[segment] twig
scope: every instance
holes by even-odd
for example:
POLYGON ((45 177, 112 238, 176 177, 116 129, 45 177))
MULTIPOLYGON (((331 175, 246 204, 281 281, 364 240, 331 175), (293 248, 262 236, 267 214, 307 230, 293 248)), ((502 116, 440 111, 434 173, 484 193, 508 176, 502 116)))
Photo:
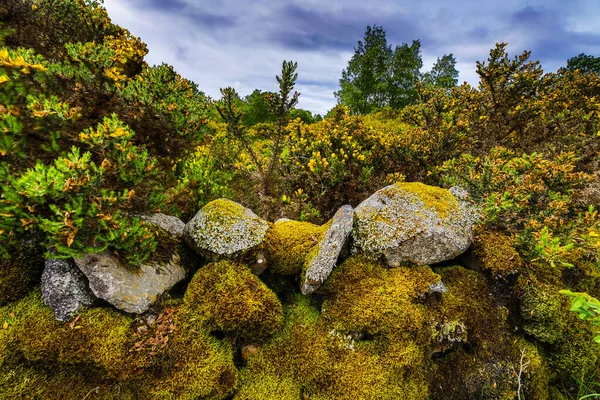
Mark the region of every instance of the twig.
POLYGON ((97 387, 91 390, 86 394, 82 400, 85 400, 91 393, 95 391, 97 395, 99 392, 100 387, 97 387))
POLYGON ((521 377, 522 375, 525 371, 530 363, 530 361, 528 361, 524 363, 525 349, 521 349, 520 367, 518 375, 518 388, 517 392, 518 396, 518 400, 521 400, 521 396, 522 386, 521 377))

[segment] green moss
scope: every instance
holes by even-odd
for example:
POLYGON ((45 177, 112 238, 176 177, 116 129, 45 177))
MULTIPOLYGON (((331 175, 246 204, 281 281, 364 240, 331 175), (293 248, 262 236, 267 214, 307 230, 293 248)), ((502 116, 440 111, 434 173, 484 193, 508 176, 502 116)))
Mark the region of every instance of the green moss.
POLYGON ((285 306, 286 322, 284 328, 262 345, 248 358, 246 367, 242 372, 243 379, 241 392, 236 399, 253 399, 272 398, 264 393, 271 387, 279 383, 284 385, 286 398, 335 399, 426 399, 428 395, 428 386, 424 378, 423 351, 413 343, 397 340, 386 340, 382 337, 372 341, 360 341, 333 329, 326 315, 320 315, 309 297, 297 295, 293 305, 285 306), (304 397, 294 397, 300 391, 304 397), (263 383, 265 376, 268 381, 263 383))
POLYGON ((416 302, 417 298, 428 292, 430 284, 439 282, 439 276, 433 273, 430 268, 426 266, 409 268, 403 267, 389 269, 378 263, 359 256, 353 256, 336 268, 324 286, 330 295, 323 305, 324 311, 336 329, 344 331, 356 331, 371 334, 387 333, 396 331, 407 332, 415 332, 420 331, 425 321, 426 313, 424 306, 416 302))
POLYGON ((461 266, 441 267, 434 271, 439 273, 443 282, 447 287, 448 291, 442 294, 441 301, 430 311, 436 314, 436 321, 462 323, 465 327, 470 342, 479 342, 486 346, 493 346, 494 338, 498 339, 507 331, 508 327, 506 320, 508 313, 505 307, 500 307, 495 303, 495 299, 484 275, 476 271, 468 270, 461 266))
POLYGON ((307 257, 310 252, 318 243, 323 237, 328 229, 329 225, 319 226, 306 222, 292 221, 282 221, 271 226, 266 235, 265 242, 265 249, 270 269, 274 272, 285 275, 297 275, 301 273, 307 257))
POLYGON ((547 348, 547 354, 549 363, 558 378, 564 382, 572 381, 593 375, 598 368, 598 359, 600 355, 600 348, 592 341, 593 333, 591 327, 586 322, 579 320, 573 312, 566 316, 565 327, 561 334, 560 339, 547 348))
POLYGON ((493 277, 498 278, 502 278, 519 272, 523 266, 523 261, 514 246, 513 240, 507 236, 497 232, 483 232, 475 237, 474 242, 474 254, 479 259, 483 269, 490 272, 493 277))
POLYGON ((521 316, 523 320, 522 326, 524 331, 538 340, 547 343, 553 343, 561 339, 565 330, 568 310, 568 299, 559 293, 560 288, 539 281, 531 276, 520 276, 515 290, 519 298, 521 316))
POLYGON ((44 253, 42 248, 33 240, 28 241, 23 241, 23 246, 20 248, 13 247, 8 249, 8 253, 11 255, 11 259, 4 259, 0 256, 0 306, 24 297, 38 284, 44 267, 44 253))
POLYGON ((435 361, 433 370, 434 378, 437 386, 433 386, 434 398, 467 398, 512 400, 516 398, 520 380, 521 398, 545 400, 549 399, 549 385, 550 372, 535 346, 521 338, 510 339, 509 341, 501 339, 496 342, 497 350, 493 353, 481 353, 478 347, 469 350, 460 348, 435 361))
POLYGON ((79 400, 86 398, 111 400, 116 399, 131 400, 143 398, 149 398, 149 394, 142 385, 130 382, 124 383, 106 378, 101 371, 82 370, 81 368, 70 366, 61 366, 50 368, 46 368, 37 364, 20 363, 8 366, 0 367, 0 399, 10 400, 15 399, 46 399, 79 400))
POLYGON ((111 309, 97 308, 83 311, 74 323, 68 324, 55 321, 52 311, 42 303, 39 290, 35 290, 32 294, 20 301, 0 309, 0 323, 7 323, 7 329, 0 329, 0 370, 14 377, 15 388, 12 393, 24 393, 10 398, 83 398, 87 392, 98 386, 97 398, 222 399, 232 392, 237 383, 237 372, 233 362, 233 347, 231 341, 222 341, 210 336, 209 327, 203 327, 199 320, 190 317, 183 307, 177 304, 169 304, 175 315, 174 320, 156 327, 148 336, 141 336, 134 331, 135 321, 111 309), (143 342, 146 347, 144 351, 134 351, 136 344, 143 342), (72 393, 67 393, 68 386, 76 386, 72 393), (29 380, 33 383, 28 386, 18 384, 29 380), (162 339, 157 343, 147 339, 162 339), (164 335, 156 334, 160 329, 164 335))
POLYGON ((298 400, 302 399, 301 394, 301 386, 290 376, 284 377, 280 377, 274 374, 262 373, 256 375, 247 369, 243 369, 240 374, 240 388, 233 400, 298 400))
POLYGON ((1 342, 10 343, 11 351, 20 353, 29 361, 36 361, 45 363, 86 364, 103 369, 115 376, 124 376, 124 361, 128 359, 132 319, 111 309, 97 308, 82 311, 74 324, 67 324, 56 321, 52 310, 43 304, 39 290, 35 290, 27 297, 5 308, 0 316, 8 325, 0 337, 1 342))
POLYGON ((194 276, 188 287, 184 300, 184 308, 191 318, 198 318, 211 330, 221 331, 236 337, 260 340, 273 334, 281 327, 283 320, 282 307, 276 295, 261 282, 245 265, 230 261, 220 261, 201 268, 194 276))
POLYGON ((147 378, 147 385, 151 387, 154 398, 165 399, 223 399, 233 391, 237 384, 237 371, 233 362, 233 347, 231 342, 227 340, 222 341, 210 336, 208 331, 200 329, 197 325, 197 321, 190 320, 186 314, 180 314, 176 320, 176 330, 168 347, 162 352, 156 362, 158 371, 157 376, 147 378))
POLYGON ((419 200, 423 202, 425 206, 436 211, 439 217, 443 219, 447 218, 451 213, 458 210, 458 204, 455 198, 447 189, 443 189, 435 186, 426 185, 419 182, 400 182, 393 185, 391 189, 395 192, 408 192, 416 196, 419 200))

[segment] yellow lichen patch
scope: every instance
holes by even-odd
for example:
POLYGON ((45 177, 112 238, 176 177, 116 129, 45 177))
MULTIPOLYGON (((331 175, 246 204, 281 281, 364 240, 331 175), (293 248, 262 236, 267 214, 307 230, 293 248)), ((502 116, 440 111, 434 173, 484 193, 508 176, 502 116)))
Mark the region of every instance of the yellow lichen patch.
POLYGON ((429 285, 439 281, 439 276, 433 273, 429 267, 404 267, 388 269, 378 263, 359 256, 354 256, 347 260, 333 272, 323 288, 332 294, 323 304, 324 312, 331 320, 335 328, 344 331, 355 331, 373 334, 396 332, 415 332, 421 329, 425 321, 426 311, 422 305, 416 304, 415 300, 429 291, 429 285))
POLYGON ((239 204, 229 200, 225 199, 218 199, 213 201, 212 201, 205 205, 202 210, 208 214, 217 216, 224 219, 224 220, 233 217, 238 217, 244 214, 245 208, 239 204))
POLYGON ((481 265, 483 269, 489 271, 493 277, 498 278, 505 277, 519 272, 523 266, 523 261, 514 246, 513 241, 510 237, 497 232, 483 232, 475 237, 474 242, 474 253, 481 261, 481 265))
POLYGON ((261 339, 269 336, 276 332, 281 326, 283 321, 282 306, 275 294, 262 283, 244 264, 228 261, 220 261, 201 268, 194 276, 188 287, 184 300, 184 309, 190 317, 199 319, 211 330, 221 331, 236 337, 241 337, 249 339, 261 339))
POLYGON ((435 186, 426 185, 419 182, 401 182, 394 184, 390 190, 397 191, 408 192, 416 196, 428 208, 436 211, 439 217, 443 219, 447 218, 451 213, 458 210, 458 204, 456 199, 447 189, 443 189, 435 186))
POLYGON ((271 226, 266 235, 265 240, 265 248, 270 269, 274 272, 284 275, 296 275, 301 272, 306 260, 307 255, 318 243, 323 238, 330 224, 319 226, 307 222, 291 221, 282 221, 271 226))

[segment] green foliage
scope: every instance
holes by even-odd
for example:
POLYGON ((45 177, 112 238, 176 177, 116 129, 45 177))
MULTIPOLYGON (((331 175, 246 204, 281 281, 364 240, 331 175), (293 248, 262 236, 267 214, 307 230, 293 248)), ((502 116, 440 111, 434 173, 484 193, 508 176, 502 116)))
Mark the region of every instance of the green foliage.
POLYGON ((0 224, 2 236, 8 238, 21 235, 32 228, 45 232, 49 251, 60 257, 76 257, 88 252, 100 252, 109 248, 117 251, 135 248, 141 244, 143 249, 126 255, 129 262, 136 264, 146 259, 156 247, 156 242, 150 232, 139 219, 130 217, 120 210, 130 208, 136 191, 132 189, 128 190, 129 185, 137 185, 152 177, 153 164, 146 151, 141 151, 129 140, 135 135, 114 116, 107 118, 94 130, 88 129, 80 135, 81 141, 89 146, 94 153, 105 157, 100 165, 92 161, 92 153, 88 151, 82 154, 76 146, 66 156, 55 159, 53 166, 38 162, 35 167, 20 174, 4 174, 4 201, 0 206, 0 211, 5 217, 0 224))
POLYGON ((420 96, 419 89, 422 81, 429 85, 447 89, 456 86, 458 72, 455 68, 456 62, 452 55, 444 55, 434 66, 432 71, 423 75, 420 71, 423 65, 421 55, 421 44, 419 40, 413 40, 410 45, 406 43, 396 46, 394 50, 387 43, 385 30, 380 26, 375 25, 366 27, 363 41, 359 40, 354 54, 347 67, 342 73, 340 81, 340 90, 335 93, 338 103, 348 107, 353 114, 366 114, 385 107, 402 108, 418 102, 420 96))
POLYGON ((445 89, 450 89, 456 86, 458 82, 458 77, 459 73, 456 69, 456 60, 452 54, 444 55, 440 60, 439 56, 431 71, 431 72, 424 74, 424 78, 423 80, 425 84, 445 89))
POLYGON ((578 70, 583 73, 590 74, 600 74, 600 57, 595 57, 584 53, 580 53, 580 54, 567 60, 567 64, 566 69, 572 71, 578 70))
MULTIPOLYGON (((571 307, 570 311, 576 313, 581 320, 587 321, 594 326, 600 326, 600 301, 586 293, 577 292, 573 292, 569 290, 561 290, 560 293, 571 298, 571 307)), ((595 343, 600 343, 600 334, 597 334, 594 338, 595 343)))
POLYGON ((222 98, 216 105, 218 113, 227 125, 227 130, 231 137, 242 145, 258 174, 258 196, 260 200, 261 213, 266 219, 272 211, 276 197, 278 174, 283 143, 288 132, 287 127, 291 112, 298 101, 299 93, 293 91, 298 76, 296 72, 297 63, 290 61, 283 61, 281 75, 276 77, 279 87, 279 93, 267 93, 264 98, 268 105, 270 113, 274 119, 274 128, 271 132, 267 157, 263 157, 253 145, 247 127, 243 124, 242 113, 236 105, 236 101, 239 97, 233 88, 221 89, 222 98))
MULTIPOLYGON (((187 157, 203 137, 207 100, 194 84, 180 77, 169 66, 147 67, 142 59, 148 51, 142 42, 111 22, 99 2, 78 0, 60 2, 42 1, 9 1, 0 11, 7 14, 4 44, 0 49, 0 128, 3 132, 0 142, 0 183, 2 198, 0 205, 0 253, 6 257, 8 248, 21 240, 27 232, 34 230, 43 233, 42 241, 53 256, 65 257, 109 249, 134 265, 140 263, 154 251, 157 243, 151 232, 137 219, 130 216, 166 209, 176 214, 187 212, 202 199, 184 197, 191 173, 214 166, 214 161, 187 157), (177 180, 177 171, 183 175, 177 180)), ((223 180, 219 176, 207 178, 206 188, 217 186, 223 180)))

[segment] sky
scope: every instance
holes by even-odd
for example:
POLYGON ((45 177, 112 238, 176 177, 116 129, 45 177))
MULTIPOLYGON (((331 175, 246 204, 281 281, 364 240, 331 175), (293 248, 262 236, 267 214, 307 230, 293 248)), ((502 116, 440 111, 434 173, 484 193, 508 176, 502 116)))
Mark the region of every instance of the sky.
POLYGON ((280 71, 283 59, 297 61, 299 77, 295 88, 301 93, 299 107, 323 115, 337 103, 333 93, 339 88, 339 80, 367 26, 377 24, 386 30, 388 44, 393 47, 420 39, 425 72, 430 70, 437 58, 451 53, 456 57, 459 81, 477 85, 475 61, 485 61, 496 42, 509 42, 508 51, 513 56, 530 49, 532 59, 541 61, 544 71, 551 72, 566 64, 566 59, 581 53, 600 56, 600 0, 422 0, 418 1, 308 0, 105 0, 104 4, 112 20, 143 40, 150 48, 146 60, 151 64, 167 63, 174 66, 178 73, 198 84, 200 90, 215 99, 220 97, 219 88, 233 86, 243 97, 255 89, 274 91, 278 88, 275 77, 280 71))

